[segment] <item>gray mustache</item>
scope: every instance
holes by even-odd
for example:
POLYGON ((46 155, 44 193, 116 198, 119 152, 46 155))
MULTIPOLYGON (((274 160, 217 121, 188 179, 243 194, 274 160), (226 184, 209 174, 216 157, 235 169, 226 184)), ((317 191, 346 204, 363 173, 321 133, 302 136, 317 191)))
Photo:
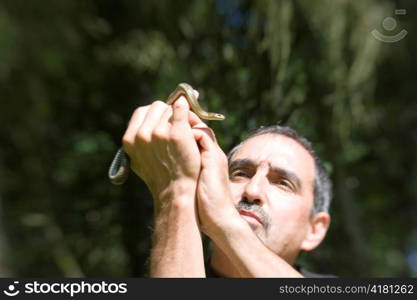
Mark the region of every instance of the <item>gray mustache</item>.
POLYGON ((248 202, 247 200, 242 200, 234 206, 237 208, 235 209, 240 210, 244 210, 250 212, 254 214, 262 221, 263 225, 266 229, 269 227, 270 223, 270 219, 269 217, 262 208, 262 207, 256 204, 248 202))

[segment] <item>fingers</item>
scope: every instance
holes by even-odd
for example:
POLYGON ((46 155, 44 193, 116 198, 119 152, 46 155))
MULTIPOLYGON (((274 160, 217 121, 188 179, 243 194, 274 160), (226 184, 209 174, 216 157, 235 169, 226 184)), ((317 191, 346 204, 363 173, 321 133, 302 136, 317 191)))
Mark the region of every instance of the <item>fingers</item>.
POLYGON ((146 106, 145 106, 137 108, 134 112, 129 122, 128 128, 127 129, 123 137, 123 143, 125 150, 131 145, 134 143, 135 136, 145 117, 150 107, 150 105, 146 106))
POLYGON ((160 140, 162 140, 167 137, 168 130, 170 127, 170 122, 169 122, 171 118, 173 113, 172 106, 168 106, 167 108, 162 115, 157 126, 155 128, 152 135, 156 138, 160 140))
POLYGON ((185 96, 180 96, 173 105, 174 114, 173 119, 173 125, 176 121, 177 125, 179 123, 185 124, 184 123, 188 121, 189 125, 192 127, 207 127, 207 125, 192 111, 190 109, 188 101, 183 97, 185 96), (186 111, 188 111, 188 116, 186 115, 186 111))
POLYGON ((161 101, 156 101, 152 103, 152 104, 147 113, 145 118, 143 122, 139 128, 136 135, 140 139, 146 141, 144 142, 149 142, 151 138, 153 133, 157 127, 163 125, 163 123, 161 123, 161 119, 165 112, 169 110, 169 106, 165 103, 161 101))
MULTIPOLYGON (((186 129, 191 127, 200 128, 207 128, 207 126, 194 112, 190 111, 188 102, 182 95, 172 106, 160 101, 155 101, 150 105, 137 108, 131 118, 127 129, 123 137, 123 142, 125 149, 134 144, 135 139, 141 142, 150 142, 153 136, 162 138, 166 134, 170 124, 173 126, 172 130, 177 131, 177 135, 182 135, 186 129)), ((213 132, 207 132, 210 136, 215 138, 213 132)))
POLYGON ((227 157, 220 147, 217 143, 214 133, 210 128, 193 128, 193 134, 196 141, 199 147, 200 152, 201 156, 201 165, 202 169, 209 168, 213 168, 217 169, 222 170, 220 174, 225 174, 224 171, 225 169, 227 174, 228 166, 227 157))
POLYGON ((197 128, 195 127, 192 129, 194 137, 200 147, 202 151, 211 151, 218 147, 217 143, 216 138, 212 129, 207 127, 203 128, 197 128))
POLYGON ((173 115, 173 108, 170 104, 167 109, 165 111, 163 115, 161 116, 160 123, 170 123, 171 120, 173 115))
POLYGON ((188 117, 190 126, 193 127, 197 127, 201 128, 202 127, 207 127, 207 126, 194 112, 190 111, 189 112, 188 117))
POLYGON ((155 101, 150 105, 137 108, 130 119, 128 127, 123 137, 123 143, 125 150, 128 150, 134 143, 137 138, 144 141, 149 141, 151 136, 152 132, 157 125, 160 120, 161 116, 169 106, 161 101, 155 101))
POLYGON ((174 102, 173 107, 172 126, 177 127, 184 128, 184 126, 188 125, 189 105, 187 101, 184 96, 181 96, 174 102))

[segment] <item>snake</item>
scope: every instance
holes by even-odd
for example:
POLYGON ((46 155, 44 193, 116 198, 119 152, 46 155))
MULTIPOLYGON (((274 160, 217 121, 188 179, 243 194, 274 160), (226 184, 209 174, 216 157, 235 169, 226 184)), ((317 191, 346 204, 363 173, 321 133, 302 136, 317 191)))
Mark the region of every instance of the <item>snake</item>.
MULTIPOLYGON (((198 92, 192 88, 189 84, 185 83, 180 83, 172 93, 168 97, 165 104, 172 105, 180 96, 184 96, 188 102, 191 110, 199 117, 206 120, 224 120, 225 116, 218 113, 208 112, 202 109, 198 101, 198 92)), ((126 182, 129 174, 130 166, 130 161, 128 156, 124 150, 123 146, 118 149, 118 150, 113 159, 108 172, 108 176, 112 184, 117 185, 121 185, 126 182)))

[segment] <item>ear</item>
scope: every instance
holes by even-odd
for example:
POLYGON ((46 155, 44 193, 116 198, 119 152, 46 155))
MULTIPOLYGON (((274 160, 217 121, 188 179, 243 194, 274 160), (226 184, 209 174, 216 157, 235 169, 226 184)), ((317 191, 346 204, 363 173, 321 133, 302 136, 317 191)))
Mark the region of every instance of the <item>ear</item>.
POLYGON ((310 222, 304 239, 301 244, 300 249, 306 251, 310 251, 316 248, 321 242, 324 238, 326 234, 330 224, 330 215, 325 212, 319 212, 310 218, 310 222))

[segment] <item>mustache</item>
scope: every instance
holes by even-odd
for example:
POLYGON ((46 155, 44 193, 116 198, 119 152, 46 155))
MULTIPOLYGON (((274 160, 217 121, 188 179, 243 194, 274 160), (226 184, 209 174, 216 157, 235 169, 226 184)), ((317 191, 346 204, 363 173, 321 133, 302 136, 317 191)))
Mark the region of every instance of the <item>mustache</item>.
POLYGON ((256 215, 262 222, 265 229, 268 229, 270 225, 270 219, 268 215, 263 209, 262 207, 257 204, 250 202, 246 199, 243 199, 235 205, 236 209, 239 210, 244 210, 252 213, 256 215))

